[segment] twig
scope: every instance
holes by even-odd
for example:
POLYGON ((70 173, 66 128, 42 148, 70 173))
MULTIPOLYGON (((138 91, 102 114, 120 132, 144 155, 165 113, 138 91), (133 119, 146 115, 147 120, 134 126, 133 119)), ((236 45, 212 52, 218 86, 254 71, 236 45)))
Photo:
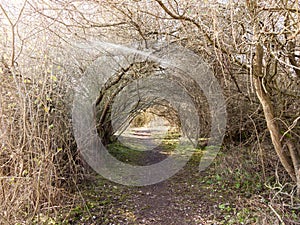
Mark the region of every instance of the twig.
POLYGON ((282 140, 287 133, 288 133, 296 126, 297 122, 300 118, 300 116, 294 120, 291 126, 289 126, 287 131, 283 134, 280 140, 281 142, 282 140))
POLYGON ((77 185, 75 180, 73 178, 73 181, 77 190, 79 195, 80 195, 80 199, 81 198, 88 213, 91 218, 92 216, 92 215, 87 205, 86 201, 83 196, 80 190, 77 185))
POLYGON ((274 213, 277 217, 281 223, 282 225, 286 225, 285 224, 282 218, 281 217, 276 211, 269 203, 268 205, 269 207, 274 213))

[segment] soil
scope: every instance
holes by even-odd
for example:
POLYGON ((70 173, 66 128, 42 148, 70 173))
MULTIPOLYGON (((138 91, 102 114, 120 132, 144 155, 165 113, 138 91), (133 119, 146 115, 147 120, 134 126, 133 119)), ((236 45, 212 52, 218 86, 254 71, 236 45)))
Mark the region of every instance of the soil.
MULTIPOLYGON (((103 178, 99 175, 95 175, 86 183, 80 187, 82 197, 84 204, 72 211, 65 223, 70 224, 108 224, 112 225, 116 224, 145 225, 178 225, 239 224, 277 224, 275 219, 269 223, 266 219, 263 223, 259 221, 259 211, 265 208, 264 204, 259 205, 259 199, 254 203, 255 207, 248 204, 249 209, 245 208, 247 203, 260 196, 252 194, 248 196, 241 189, 233 190, 226 186, 227 181, 222 180, 216 174, 213 166, 202 173, 198 171, 198 165, 200 158, 195 154, 184 168, 172 177, 162 182, 148 186, 136 187, 125 186, 120 184, 115 183, 103 178)), ((136 159, 141 164, 147 165, 156 163, 166 157, 166 149, 160 145, 157 145, 157 136, 153 135, 149 130, 135 130, 121 140, 129 145, 139 144, 144 152, 136 159)))

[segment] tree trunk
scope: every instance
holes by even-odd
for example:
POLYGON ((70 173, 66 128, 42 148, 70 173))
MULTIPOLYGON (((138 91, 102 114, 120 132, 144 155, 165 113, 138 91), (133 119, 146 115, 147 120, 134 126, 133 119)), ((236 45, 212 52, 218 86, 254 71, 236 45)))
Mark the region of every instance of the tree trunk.
POLYGON ((295 172, 297 188, 297 193, 299 197, 300 195, 300 157, 299 152, 296 148, 295 144, 291 141, 289 141, 291 140, 287 141, 287 146, 289 150, 293 163, 295 172))
POLYGON ((269 130, 273 145, 276 152, 282 164, 292 179, 296 182, 296 176, 295 171, 293 167, 293 163, 291 159, 288 155, 283 149, 280 139, 280 133, 278 125, 275 119, 274 114, 273 106, 271 100, 269 96, 265 91, 261 80, 263 75, 263 47, 258 43, 256 47, 256 52, 254 66, 254 78, 253 76, 255 90, 258 98, 263 108, 265 118, 267 125, 268 130, 269 130))

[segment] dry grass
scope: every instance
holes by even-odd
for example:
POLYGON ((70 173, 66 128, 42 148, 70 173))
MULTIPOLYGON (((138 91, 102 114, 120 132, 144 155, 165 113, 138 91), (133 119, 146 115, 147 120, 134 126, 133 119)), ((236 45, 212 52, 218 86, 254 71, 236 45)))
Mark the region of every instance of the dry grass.
POLYGON ((12 70, 6 70, 3 66, 0 72, 0 142, 0 224, 48 223, 52 217, 59 216, 58 212, 62 207, 66 207, 66 199, 70 195, 65 191, 65 187, 69 187, 77 181, 76 168, 74 161, 75 155, 74 140, 72 137, 71 123, 67 101, 67 89, 64 78, 59 78, 45 74, 40 75, 37 79, 24 78, 19 73, 12 70))

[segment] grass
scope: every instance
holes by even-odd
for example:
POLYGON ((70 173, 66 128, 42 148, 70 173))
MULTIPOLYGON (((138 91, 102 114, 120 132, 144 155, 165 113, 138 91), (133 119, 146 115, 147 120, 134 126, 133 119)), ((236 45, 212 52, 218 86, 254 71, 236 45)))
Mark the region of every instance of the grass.
MULTIPOLYGON (((196 172, 203 153, 201 149, 196 150, 187 164, 178 174, 166 181, 168 189, 162 191, 165 195, 170 192, 169 200, 171 205, 166 210, 170 213, 175 210, 178 210, 177 206, 181 208, 190 208, 189 212, 196 211, 198 206, 194 202, 200 201, 203 209, 203 215, 206 215, 205 221, 210 221, 208 224, 224 224, 228 225, 243 224, 279 224, 278 214, 285 221, 299 221, 299 210, 284 208, 274 200, 274 196, 270 197, 272 192, 266 184, 274 184, 275 178, 270 174, 267 175, 274 178, 267 181, 264 180, 260 169, 261 165, 250 154, 257 154, 254 152, 250 152, 248 149, 230 150, 223 148, 211 166, 205 171, 200 174, 196 172), (210 210, 214 213, 209 214, 210 210)), ((62 221, 61 224, 140 224, 141 218, 147 219, 147 212, 153 210, 147 199, 154 197, 150 195, 145 195, 144 189, 148 190, 147 187, 130 187, 116 184, 97 175, 89 184, 83 184, 80 188, 84 201, 78 202, 75 206, 62 221), (145 203, 136 208, 139 203, 136 199, 144 199, 145 203)), ((133 150, 117 142, 109 146, 110 151, 116 158, 125 159, 129 162, 134 163, 142 157, 143 152, 133 150)), ((166 153, 171 154, 178 143, 177 138, 170 136, 163 140, 161 145, 166 153)), ((191 220, 188 224, 199 224, 200 221, 196 222, 191 220)), ((155 194, 160 194, 156 190, 155 194)))
MULTIPOLYGON (((135 165, 139 165, 140 161, 144 154, 142 151, 135 150, 126 146, 120 142, 115 142, 113 143, 108 145, 107 147, 110 154, 120 161, 130 164, 135 165)), ((137 148, 139 147, 138 145, 137 148)), ((133 145, 132 143, 131 145, 133 145)))

